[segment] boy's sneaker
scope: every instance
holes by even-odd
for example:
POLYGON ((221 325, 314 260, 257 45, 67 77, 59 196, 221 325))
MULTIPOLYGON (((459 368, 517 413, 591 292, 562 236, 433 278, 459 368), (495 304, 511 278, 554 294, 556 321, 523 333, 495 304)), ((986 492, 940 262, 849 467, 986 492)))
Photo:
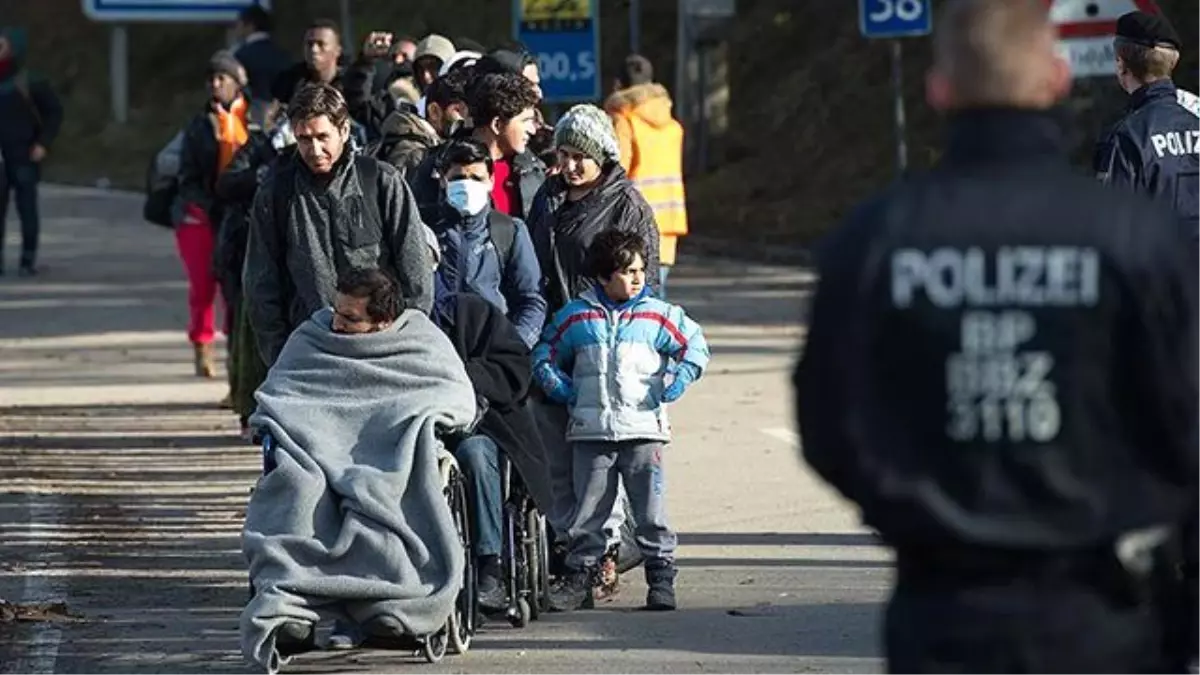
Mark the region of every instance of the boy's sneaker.
POLYGON ((645 567, 645 572, 648 589, 645 609, 651 611, 671 611, 676 609, 676 598, 674 582, 677 574, 677 569, 673 560, 647 560, 645 567))
POLYGON ((600 601, 612 599, 619 591, 619 581, 618 562, 620 543, 610 546, 605 552, 600 561, 596 583, 593 589, 594 600, 600 601))
POLYGON ((549 591, 549 607, 551 611, 560 612, 567 612, 582 609, 590 609, 594 607, 594 601, 592 592, 593 582, 596 573, 594 569, 585 569, 581 570, 570 570, 552 585, 549 591))

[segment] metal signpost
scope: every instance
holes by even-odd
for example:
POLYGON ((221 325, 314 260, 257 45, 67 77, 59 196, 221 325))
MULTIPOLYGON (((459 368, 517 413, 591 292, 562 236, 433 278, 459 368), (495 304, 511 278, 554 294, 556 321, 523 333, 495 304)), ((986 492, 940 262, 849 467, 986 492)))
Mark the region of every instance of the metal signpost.
POLYGON ((926 36, 932 32, 932 13, 931 0, 859 0, 860 29, 863 36, 869 39, 892 39, 892 76, 895 100, 894 112, 897 141, 897 163, 899 172, 903 173, 907 168, 906 119, 903 93, 902 62, 902 43, 900 38, 926 36))
POLYGON ((598 100, 601 96, 599 61, 599 0, 513 0, 513 30, 515 39, 523 44, 538 60, 544 101, 548 103, 560 103, 598 100))
POLYGON ((113 24, 110 34, 110 86, 113 119, 119 123, 125 123, 128 119, 129 78, 128 69, 128 36, 124 23, 135 22, 161 22, 226 23, 234 21, 242 10, 255 5, 270 9, 271 0, 82 0, 82 8, 85 15, 93 21, 113 24))

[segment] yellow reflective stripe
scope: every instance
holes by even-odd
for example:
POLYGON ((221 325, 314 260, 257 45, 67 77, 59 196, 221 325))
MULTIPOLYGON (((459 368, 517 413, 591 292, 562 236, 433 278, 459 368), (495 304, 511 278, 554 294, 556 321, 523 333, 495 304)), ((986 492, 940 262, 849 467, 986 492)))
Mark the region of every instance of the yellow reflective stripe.
POLYGON ((657 176, 655 177, 641 177, 633 179, 633 183, 639 188, 663 186, 674 185, 682 185, 683 181, 681 177, 675 176, 657 176))
POLYGON ((661 211, 663 212, 671 210, 675 210, 682 211, 686 210, 686 205, 685 201, 681 200, 651 201, 647 200, 652 209, 657 213, 661 211))

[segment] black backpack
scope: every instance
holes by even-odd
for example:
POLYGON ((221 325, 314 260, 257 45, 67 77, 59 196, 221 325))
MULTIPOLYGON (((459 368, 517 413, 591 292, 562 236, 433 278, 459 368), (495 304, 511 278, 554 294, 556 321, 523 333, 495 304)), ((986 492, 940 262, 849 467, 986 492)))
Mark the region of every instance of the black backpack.
POLYGON ((517 229, 515 219, 493 208, 488 214, 488 224, 489 236, 496 250, 502 276, 511 263, 515 242, 517 229))

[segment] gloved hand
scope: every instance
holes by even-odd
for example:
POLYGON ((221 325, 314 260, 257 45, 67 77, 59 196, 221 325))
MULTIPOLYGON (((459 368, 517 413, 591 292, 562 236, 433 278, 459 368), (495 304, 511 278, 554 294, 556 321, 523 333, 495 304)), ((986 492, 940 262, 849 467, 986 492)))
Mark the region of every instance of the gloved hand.
POLYGON ((574 389, 571 379, 548 362, 542 362, 536 369, 534 374, 539 384, 548 397, 559 403, 570 405, 575 403, 577 395, 574 389))
POLYGON ((673 381, 667 386, 662 395, 661 399, 663 403, 672 403, 681 398, 687 388, 696 378, 698 369, 694 365, 687 363, 683 363, 675 370, 673 381))

